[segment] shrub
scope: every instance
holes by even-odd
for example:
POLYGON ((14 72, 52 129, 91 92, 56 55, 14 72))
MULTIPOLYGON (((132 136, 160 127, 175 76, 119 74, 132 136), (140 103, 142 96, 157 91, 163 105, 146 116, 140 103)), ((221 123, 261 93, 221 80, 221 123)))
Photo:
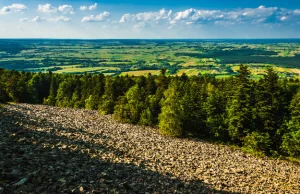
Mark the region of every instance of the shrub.
POLYGON ((243 144, 243 150, 250 153, 263 156, 264 155, 269 153, 270 149, 271 142, 269 134, 267 133, 251 132, 253 133, 249 133, 244 139, 243 144))

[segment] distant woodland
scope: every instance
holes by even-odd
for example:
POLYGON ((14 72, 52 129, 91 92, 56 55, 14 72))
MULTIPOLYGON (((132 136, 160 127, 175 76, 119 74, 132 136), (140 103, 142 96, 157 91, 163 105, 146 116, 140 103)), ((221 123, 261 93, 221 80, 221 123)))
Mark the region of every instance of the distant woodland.
POLYGON ((0 103, 10 102, 40 104, 62 107, 79 108, 98 110, 102 114, 113 114, 114 118, 121 122, 151 126, 158 126, 160 134, 178 137, 195 137, 242 146, 245 151, 260 155, 300 157, 300 79, 280 79, 272 68, 268 68, 263 78, 258 80, 250 79, 251 74, 247 66, 241 65, 237 75, 224 79, 220 79, 207 75, 189 77, 185 74, 178 76, 166 76, 166 69, 162 69, 160 75, 136 76, 105 76, 101 74, 92 75, 88 74, 80 75, 45 73, 35 73, 12 71, 0 69, 0 103))

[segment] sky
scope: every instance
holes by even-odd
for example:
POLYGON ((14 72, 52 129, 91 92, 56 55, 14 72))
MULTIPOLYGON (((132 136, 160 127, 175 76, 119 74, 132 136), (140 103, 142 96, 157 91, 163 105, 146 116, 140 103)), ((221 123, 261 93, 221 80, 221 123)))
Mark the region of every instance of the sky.
POLYGON ((248 39, 253 38, 300 38, 300 0, 188 0, 126 0, 33 0, 0 0, 0 38, 59 38, 82 39, 124 39, 128 38, 139 39, 155 39, 168 38, 172 39, 181 38, 197 38, 201 39, 214 38, 244 38, 248 39))

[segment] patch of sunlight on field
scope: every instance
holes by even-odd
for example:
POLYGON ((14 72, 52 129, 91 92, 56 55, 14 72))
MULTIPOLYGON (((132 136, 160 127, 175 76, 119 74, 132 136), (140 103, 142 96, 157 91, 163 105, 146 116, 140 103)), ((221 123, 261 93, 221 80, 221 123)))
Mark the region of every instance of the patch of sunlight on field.
POLYGON ((139 71, 133 71, 123 72, 119 75, 124 76, 128 75, 131 76, 137 76, 148 75, 146 74, 151 73, 153 75, 158 75, 160 74, 160 70, 141 70, 139 71))
POLYGON ((191 60, 193 59, 190 60, 183 64, 184 67, 195 66, 197 65, 197 61, 195 60, 191 60))
MULTIPOLYGON (((274 66, 273 67, 275 66, 271 64, 259 64, 255 63, 257 64, 244 64, 249 67, 249 68, 251 72, 253 68, 255 72, 255 70, 260 70, 265 71, 267 68, 268 67, 274 66)), ((236 72, 240 69, 240 65, 231 65, 233 64, 229 65, 234 72, 236 72)))
MULTIPOLYGON (((273 67, 276 73, 277 72, 280 77, 285 77, 287 73, 298 74, 299 74, 299 76, 295 75, 293 76, 299 77, 300 75, 300 69, 295 68, 291 68, 281 67, 275 66, 271 64, 247 64, 249 67, 249 69, 253 77, 258 78, 264 77, 263 76, 264 73, 265 75, 267 67, 273 67)), ((240 67, 239 65, 236 65, 231 67, 234 72, 236 72, 238 71, 240 67)))
POLYGON ((233 75, 216 75, 215 77, 218 79, 228 78, 232 76, 233 75))
POLYGON ((201 73, 201 70, 195 69, 182 69, 178 71, 177 74, 179 76, 180 76, 184 73, 189 76, 198 76, 199 73, 201 73))
POLYGON ((282 72, 295 73, 300 74, 300 69, 292 68, 277 67, 274 67, 274 70, 278 72, 282 72))
POLYGON ((113 70, 117 70, 120 68, 108 67, 80 67, 68 66, 62 69, 63 70, 53 71, 56 73, 81 73, 95 71, 113 70))

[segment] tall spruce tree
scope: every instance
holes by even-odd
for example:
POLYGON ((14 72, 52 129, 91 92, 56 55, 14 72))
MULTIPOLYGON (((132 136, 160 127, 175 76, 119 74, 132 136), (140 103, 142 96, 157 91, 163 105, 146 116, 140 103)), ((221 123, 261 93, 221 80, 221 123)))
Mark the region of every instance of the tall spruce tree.
POLYGON ((44 104, 54 106, 56 105, 56 100, 57 92, 59 85, 59 78, 60 76, 55 75, 57 74, 51 74, 50 88, 49 95, 47 98, 47 99, 44 100, 44 104))
POLYGON ((100 113, 105 115, 106 114, 112 114, 114 111, 115 102, 116 98, 116 88, 114 78, 110 76, 107 76, 105 80, 105 90, 104 94, 101 99, 99 105, 99 109, 100 113))
POLYGON ((300 155, 300 89, 291 102, 290 107, 291 116, 289 121, 287 125, 288 127, 288 132, 283 136, 283 140, 281 148, 287 153, 292 156, 299 157, 300 155))
POLYGON ((204 108, 204 106, 206 99, 207 94, 206 89, 206 85, 204 84, 199 84, 197 81, 192 79, 189 81, 183 77, 181 77, 179 82, 184 85, 181 87, 185 89, 182 91, 183 95, 182 99, 180 100, 180 104, 182 108, 182 113, 183 117, 182 119, 184 132, 190 134, 192 134, 204 137, 205 136, 207 136, 208 132, 205 125, 206 121, 206 112, 204 108), (185 81, 180 81, 182 80, 187 80, 185 81))
POLYGON ((272 68, 268 68, 265 75, 264 74, 264 78, 260 80, 258 85, 257 92, 257 107, 258 125, 256 126, 259 131, 263 132, 267 132, 271 134, 272 135, 274 135, 276 131, 279 127, 283 118, 280 112, 280 94, 281 96, 280 87, 278 81, 278 77, 277 75, 272 68))
POLYGON ((272 141, 267 140, 274 143, 271 145, 265 146, 265 152, 268 152, 268 148, 272 148, 279 147, 281 143, 281 135, 278 136, 277 133, 281 126, 285 117, 285 113, 283 100, 283 96, 277 75, 273 68, 268 68, 265 75, 263 79, 259 80, 257 88, 256 103, 256 124, 255 131, 263 136, 272 138, 272 141))
POLYGON ((240 67, 239 74, 236 78, 236 84, 234 89, 235 91, 232 96, 227 108, 227 113, 228 115, 227 120, 228 126, 228 130, 231 140, 232 140, 238 143, 241 143, 246 134, 251 132, 254 128, 253 109, 254 105, 253 100, 254 100, 252 83, 249 78, 250 76, 250 72, 247 66, 241 65, 240 67))
POLYGON ((208 96, 207 100, 205 104, 205 109, 207 117, 206 124, 207 129, 209 132, 210 136, 216 138, 216 139, 220 139, 225 141, 228 140, 228 135, 227 126, 225 125, 226 111, 226 100, 224 94, 217 88, 213 85, 209 83, 207 87, 208 92, 208 96))

